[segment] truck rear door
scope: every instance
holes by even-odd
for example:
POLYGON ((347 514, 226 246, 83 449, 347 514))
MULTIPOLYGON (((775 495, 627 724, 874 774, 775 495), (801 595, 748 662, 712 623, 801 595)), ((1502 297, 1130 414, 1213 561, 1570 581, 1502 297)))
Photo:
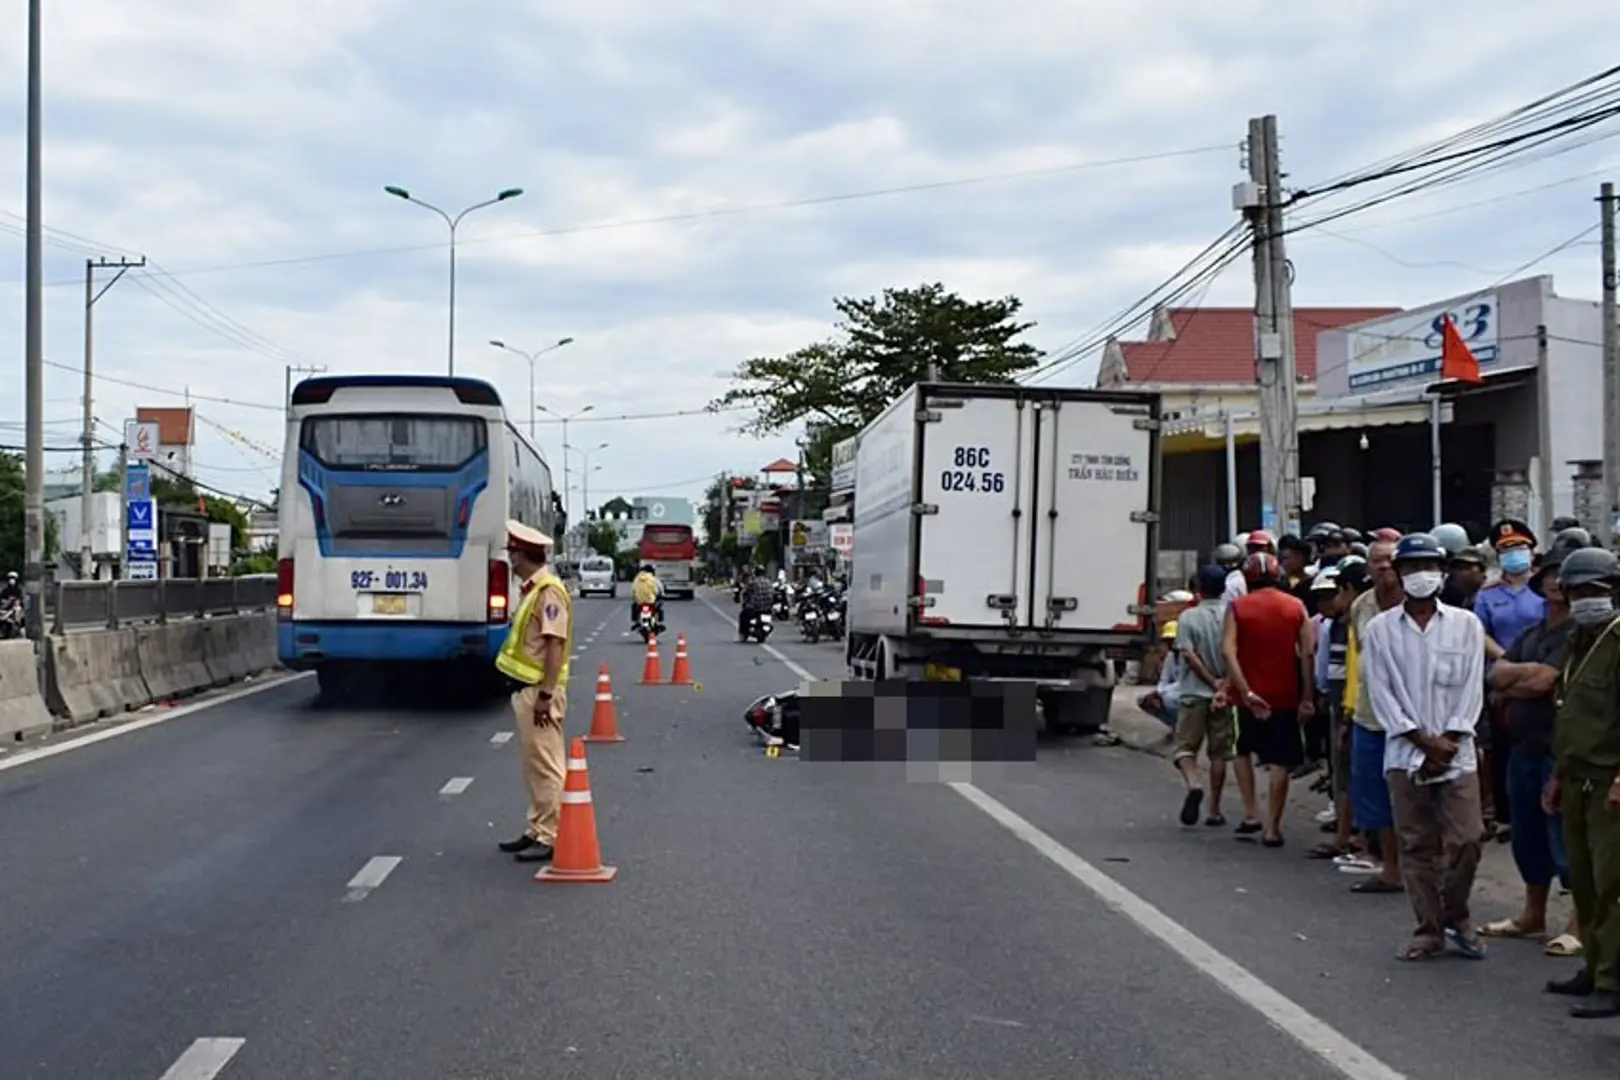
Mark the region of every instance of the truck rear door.
POLYGON ((1157 540, 1158 410, 1152 400, 1084 399, 1072 391, 1035 404, 1036 480, 1031 516, 1034 522, 1031 628, 1135 634, 1146 624, 1141 612, 1153 574, 1157 540))
POLYGON ((1028 504, 1033 433, 1030 407, 1013 395, 964 390, 929 390, 924 399, 924 422, 919 425, 921 440, 919 498, 921 505, 917 568, 920 623, 966 628, 1016 626, 1020 596, 1027 592, 1030 517, 1019 509, 1028 504))

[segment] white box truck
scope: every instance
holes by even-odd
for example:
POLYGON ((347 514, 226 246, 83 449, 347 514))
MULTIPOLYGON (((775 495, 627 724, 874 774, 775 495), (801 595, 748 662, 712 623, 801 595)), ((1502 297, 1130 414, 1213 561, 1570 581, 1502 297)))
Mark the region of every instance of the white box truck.
POLYGON ((1092 730, 1106 722, 1114 680, 1109 650, 1140 649, 1150 641, 1158 527, 1160 398, 1154 393, 919 382, 858 434, 846 651, 851 673, 860 679, 1033 680, 1049 730, 1092 730))

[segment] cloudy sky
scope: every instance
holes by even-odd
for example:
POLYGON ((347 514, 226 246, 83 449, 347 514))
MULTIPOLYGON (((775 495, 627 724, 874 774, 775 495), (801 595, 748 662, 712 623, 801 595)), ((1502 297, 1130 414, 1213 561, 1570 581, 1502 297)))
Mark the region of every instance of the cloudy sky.
MULTIPOLYGON (((285 365, 318 363, 338 372, 445 370, 447 243, 442 221, 381 191, 389 183, 453 210, 519 185, 524 196, 471 215, 461 229, 457 371, 493 379, 518 417, 527 416, 528 365, 488 346, 497 337, 529 351, 570 335, 574 343, 539 360, 540 403, 557 413, 593 407, 571 441, 596 447, 591 494, 701 494, 705 476, 752 469, 790 449, 790 440, 741 440, 731 416, 613 419, 701 409, 743 357, 789 350, 828 333, 832 297, 938 280, 970 297, 1021 296, 1040 347, 1057 350, 1129 305, 1227 227, 1248 117, 1277 112, 1291 184, 1334 177, 1494 115, 1613 62, 1613 36, 1593 32, 1592 0, 1289 3, 1266 0, 778 0, 770 5, 736 0, 513 0, 469 7, 426 0, 74 0, 46 5, 47 444, 72 446, 79 429, 85 257, 145 254, 154 272, 128 275, 96 305, 96 412, 110 438, 137 404, 179 404, 188 389, 199 412, 198 479, 227 491, 263 496, 276 482, 285 365)), ((1620 140, 1607 140, 1399 201, 1292 238, 1297 303, 1413 306, 1487 285, 1593 225, 1599 176, 1620 177, 1620 140)), ((22 442, 24 9, 15 2, 0 21, 0 327, 0 445, 22 442)), ((1598 296, 1595 236, 1533 266, 1568 296, 1598 296)), ((1248 303, 1251 285, 1241 262, 1203 296, 1207 304, 1248 303)), ((542 415, 538 438, 559 473, 560 431, 542 415)), ((1095 362, 1070 367, 1061 381, 1089 384, 1095 362)))

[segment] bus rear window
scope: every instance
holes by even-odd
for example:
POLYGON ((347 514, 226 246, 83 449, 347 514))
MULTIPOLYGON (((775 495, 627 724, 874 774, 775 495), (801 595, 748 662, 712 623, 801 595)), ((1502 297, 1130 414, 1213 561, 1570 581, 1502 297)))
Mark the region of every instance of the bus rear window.
POLYGON ((478 417, 425 414, 366 414, 362 415, 330 415, 305 418, 300 431, 300 447, 327 468, 372 471, 454 471, 464 466, 487 448, 487 422, 478 417))
POLYGON ((643 531, 643 543, 660 546, 685 544, 693 539, 692 527, 682 525, 676 526, 646 525, 643 531))

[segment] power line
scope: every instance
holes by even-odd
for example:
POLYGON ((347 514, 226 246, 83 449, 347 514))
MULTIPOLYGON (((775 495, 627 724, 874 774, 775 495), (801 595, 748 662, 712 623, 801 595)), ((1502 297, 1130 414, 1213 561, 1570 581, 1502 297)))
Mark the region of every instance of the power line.
POLYGON ((544 424, 572 424, 598 422, 620 422, 675 418, 680 417, 717 414, 750 410, 756 407, 750 405, 735 405, 715 408, 706 407, 702 408, 649 413, 609 415, 592 414, 574 417, 567 420, 542 418, 537 423, 544 424))
MULTIPOLYGON (((92 376, 95 382, 104 382, 157 394, 170 398, 188 398, 192 401, 204 401, 238 407, 257 409, 278 413, 284 413, 284 406, 260 403, 207 395, 194 392, 187 393, 168 388, 107 375, 95 371, 92 376)), ((46 360, 45 364, 50 367, 83 375, 83 367, 46 360)))
MULTIPOLYGON (((1193 147, 1014 171, 879 188, 623 220, 572 225, 458 240, 457 247, 698 221, 841 203, 1077 172, 1221 152, 1230 152, 1234 143, 1193 147)), ((438 243, 359 249, 217 265, 162 272, 161 276, 171 278, 353 258, 443 250, 448 244, 438 243)), ((0 214, 21 221, 20 215, 0 209, 0 214)), ((0 230, 13 231, 4 224, 0 223, 0 230)), ((104 250, 119 250, 108 245, 104 250)))

